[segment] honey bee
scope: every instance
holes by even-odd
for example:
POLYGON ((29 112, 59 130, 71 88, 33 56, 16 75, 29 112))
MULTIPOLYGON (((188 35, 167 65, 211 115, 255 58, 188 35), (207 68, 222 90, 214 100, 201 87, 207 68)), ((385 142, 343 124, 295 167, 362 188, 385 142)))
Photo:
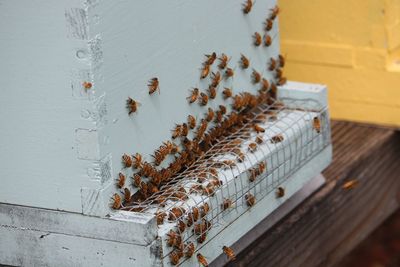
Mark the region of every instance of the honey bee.
MULTIPOLYGON (((204 127, 201 126, 203 125, 200 125, 197 130, 196 135, 194 139, 194 141, 199 142, 203 139, 205 131, 204 127)), ((204 122, 208 122, 204 119, 202 119, 202 123, 204 122)))
POLYGON ((249 175, 249 180, 250 182, 254 182, 260 173, 259 172, 257 168, 251 168, 250 170, 249 168, 250 177, 249 175))
POLYGON ((284 56, 280 54, 278 57, 279 63, 279 65, 282 69, 285 65, 285 60, 284 56))
POLYGON ((277 88, 276 84, 272 83, 271 82, 270 90, 271 88, 271 92, 275 97, 277 92, 277 88))
POLYGON ((112 207, 113 209, 117 209, 121 208, 121 198, 116 192, 113 196, 113 202, 112 207))
POLYGON ((268 47, 272 44, 272 39, 270 35, 266 34, 265 33, 264 40, 264 45, 268 47))
POLYGON ((126 154, 125 153, 122 157, 122 161, 125 168, 127 168, 131 167, 133 163, 132 160, 131 156, 130 156, 126 154))
POLYGON ((223 105, 219 105, 220 110, 222 114, 226 114, 227 112, 227 110, 225 106, 223 105))
POLYGON ((279 14, 280 10, 278 6, 273 7, 275 8, 270 9, 271 11, 270 19, 274 20, 278 14, 279 14))
POLYGON ((227 169, 232 168, 236 166, 236 163, 232 160, 223 160, 224 169, 227 169))
POLYGON ((227 79, 234 76, 234 70, 231 68, 227 68, 225 72, 225 76, 227 79))
POLYGON ((253 142, 249 144, 248 147, 249 151, 254 152, 255 152, 257 148, 257 144, 253 142))
POLYGON ((155 172, 152 176, 150 180, 151 182, 154 186, 154 187, 153 191, 157 191, 154 189, 157 189, 158 191, 157 186, 159 186, 162 181, 163 180, 166 178, 163 178, 163 174, 160 172, 155 172))
POLYGON ((137 153, 133 156, 132 155, 133 159, 133 168, 137 169, 141 168, 143 163, 142 162, 142 158, 141 154, 137 153))
POLYGON ((150 163, 145 162, 144 164, 143 162, 142 170, 141 168, 140 174, 146 177, 153 176, 156 170, 155 169, 150 163))
POLYGON ((190 115, 188 115, 187 122, 188 120, 188 124, 190 129, 194 129, 196 125, 196 120, 194 116, 190 115))
POLYGON ((164 143, 167 147, 169 151, 169 154, 175 154, 179 152, 179 148, 178 145, 175 144, 169 141, 166 143, 164 143))
POLYGON ((285 189, 282 187, 278 187, 276 193, 277 198, 280 198, 284 196, 285 194, 285 189))
MULTIPOLYGON (((187 227, 191 227, 192 226, 194 221, 193 214, 191 211, 187 216, 186 219, 186 223, 187 227)), ((191 189, 190 192, 192 191, 191 189)))
POLYGON ((194 253, 195 247, 193 243, 191 242, 187 242, 189 243, 185 244, 184 249, 184 253, 185 257, 190 258, 194 253))
POLYGON ((226 210, 230 208, 232 205, 232 201, 229 199, 224 199, 222 205, 221 203, 221 208, 222 210, 226 210))
POLYGON ((140 103, 139 102, 132 99, 133 98, 128 97, 127 103, 127 107, 129 112, 128 113, 129 115, 137 111, 137 110, 140 105, 140 103))
POLYGON ((186 227, 186 225, 183 220, 179 219, 181 220, 178 220, 177 225, 177 227, 180 233, 183 233, 185 231, 186 227))
POLYGON ((124 188, 124 201, 127 203, 131 202, 132 196, 130 190, 128 188, 124 188))
POLYGON ((321 122, 319 118, 318 117, 314 117, 313 120, 313 129, 318 133, 322 132, 321 131, 321 122))
POLYGON ((244 104, 243 98, 239 95, 235 95, 234 98, 233 104, 232 105, 233 109, 238 110, 236 111, 240 111, 243 108, 244 104))
POLYGON ((206 131, 208 124, 207 120, 203 119, 202 118, 199 129, 200 130, 204 133, 206 131))
POLYGON ((192 92, 191 90, 191 95, 188 97, 186 98, 188 99, 190 104, 196 101, 199 95, 199 89, 197 88, 193 88, 192 92))
POLYGON ((261 86, 260 91, 266 92, 269 88, 269 83, 267 79, 263 78, 261 81, 261 86))
POLYGON ((206 216, 206 215, 209 211, 210 208, 208 203, 206 203, 200 207, 200 216, 202 217, 206 216))
POLYGON ((133 175, 133 180, 134 180, 133 184, 135 187, 139 187, 141 183, 142 182, 141 177, 140 175, 136 173, 136 174, 133 175))
POLYGON ((183 192, 177 191, 179 192, 175 192, 173 195, 173 197, 178 198, 176 199, 184 200, 188 199, 188 197, 186 193, 187 192, 183 192))
POLYGON ((170 230, 169 233, 166 234, 168 238, 167 241, 167 245, 169 246, 173 246, 179 248, 182 242, 182 239, 180 235, 172 230, 170 230))
POLYGON ((181 125, 176 125, 174 129, 172 131, 172 138, 175 139, 181 135, 182 127, 181 125))
POLYGON ((230 97, 232 97, 232 90, 228 88, 224 88, 223 93, 222 91, 224 99, 226 99, 230 97))
POLYGON ((275 78, 278 79, 282 78, 283 73, 282 69, 278 68, 276 68, 275 73, 275 78))
POLYGON ((92 88, 92 83, 90 82, 85 82, 87 81, 83 82, 83 84, 82 84, 85 90, 88 90, 92 88))
POLYGON ((275 71, 275 78, 279 80, 281 78, 282 78, 283 73, 282 69, 278 68, 276 68, 275 71))
POLYGON ((200 99, 199 97, 200 101, 200 105, 204 106, 207 105, 208 101, 208 95, 202 92, 200 94, 200 99))
POLYGON ((218 180, 220 179, 213 177, 215 178, 211 178, 209 181, 210 184, 217 187, 221 186, 223 184, 222 180, 218 180))
POLYGON ((155 185, 150 181, 147 183, 148 191, 151 195, 152 195, 158 192, 159 192, 159 190, 157 186, 155 185))
POLYGON ((243 5, 243 10, 244 14, 248 14, 251 11, 253 4, 252 0, 246 0, 246 1, 243 5))
POLYGON ((258 144, 262 144, 264 141, 262 137, 261 136, 257 136, 255 139, 255 142, 258 144))
POLYGON ((264 172, 266 168, 266 163, 264 162, 260 162, 258 165, 258 170, 260 174, 264 172))
POLYGON ((170 253, 169 257, 172 265, 177 265, 182 257, 182 250, 181 252, 178 248, 178 250, 174 250, 170 253))
POLYGON ((203 79, 207 77, 210 71, 210 65, 204 65, 201 71, 201 75, 200 78, 203 79))
POLYGON ((215 192, 215 189, 213 185, 212 184, 208 184, 207 186, 202 188, 203 194, 206 195, 210 196, 214 196, 215 192))
POLYGON ((283 135, 282 134, 278 134, 278 135, 273 136, 270 141, 271 143, 275 144, 283 141, 284 139, 283 135))
POLYGON ((170 211, 168 219, 171 221, 173 221, 180 217, 186 212, 184 208, 180 207, 173 207, 170 211))
POLYGON ((194 225, 193 231, 196 235, 200 235, 206 232, 211 227, 211 223, 204 219, 199 223, 194 225))
POLYGON ((214 177, 218 177, 218 170, 215 168, 209 168, 208 170, 212 175, 214 177))
POLYGON ((157 225, 160 225, 164 223, 164 220, 167 214, 164 212, 156 212, 155 216, 156 214, 157 225))
POLYGON ((256 201, 254 196, 250 193, 249 193, 245 195, 246 204, 250 207, 254 205, 256 201))
POLYGON ((204 65, 208 65, 209 66, 213 64, 217 57, 216 53, 214 52, 210 55, 204 55, 208 58, 207 59, 204 63, 204 65))
POLYGON ((198 253, 196 256, 198 261, 203 267, 207 267, 209 266, 208 263, 206 259, 202 254, 198 253))
POLYGON ((212 108, 208 108, 208 112, 206 114, 206 119, 209 123, 210 122, 213 120, 214 116, 214 112, 212 108))
POLYGON ((163 195, 159 195, 156 200, 156 204, 157 202, 161 207, 165 207, 165 203, 167 200, 167 198, 163 195))
POLYGON ((245 154, 242 152, 241 152, 237 154, 237 158, 238 162, 243 162, 245 158, 245 154))
POLYGON ((215 99, 216 95, 216 88, 211 85, 210 85, 208 89, 208 94, 210 99, 215 99))
POLYGON ((281 86, 285 84, 286 84, 287 80, 287 78, 283 77, 279 79, 277 83, 277 85, 281 86))
POLYGON ((223 53, 222 53, 221 57, 219 59, 220 62, 218 66, 220 69, 224 69, 226 67, 229 60, 228 56, 223 53))
POLYGON ((261 74, 254 69, 253 68, 252 76, 252 80, 254 84, 259 83, 261 79, 261 74))
POLYGON ((158 78, 154 77, 155 78, 150 79, 148 85, 147 85, 149 89, 149 94, 153 94, 154 92, 158 90, 159 94, 160 92, 159 87, 159 83, 158 78))
POLYGON ((259 121, 266 121, 267 117, 266 114, 259 114, 256 116, 256 120, 259 121))
POLYGON ((217 111, 216 112, 216 116, 214 122, 217 123, 221 123, 223 120, 223 115, 221 111, 219 110, 217 111))
POLYGON ((265 129, 259 125, 258 124, 254 124, 253 127, 254 131, 258 132, 256 133, 261 133, 265 132, 265 129))
POLYGON ((154 155, 150 155, 154 158, 154 164, 157 166, 159 166, 164 159, 165 158, 164 154, 160 153, 159 151, 155 151, 155 154, 154 155))
POLYGON ((354 189, 358 184, 359 183, 358 180, 353 179, 353 180, 348 181, 343 184, 342 187, 343 189, 348 190, 354 189))
POLYGON ((145 182, 143 181, 140 183, 139 190, 144 197, 147 198, 148 192, 148 184, 145 182))
POLYGON ((253 36, 254 40, 254 45, 256 46, 260 46, 262 42, 262 38, 260 34, 257 32, 255 32, 253 36))
POLYGON ((207 233, 203 233, 202 235, 198 236, 196 240, 197 240, 197 242, 201 244, 202 243, 206 240, 207 236, 207 233))
POLYGON ((194 221, 197 221, 199 218, 200 213, 198 208, 197 207, 193 207, 192 210, 191 214, 194 221))
POLYGON ((273 20, 269 18, 269 20, 268 18, 265 22, 265 29, 266 31, 270 31, 272 29, 273 25, 273 20))
POLYGON ((120 172, 119 175, 119 176, 117 180, 117 185, 120 189, 121 188, 124 186, 126 180, 126 176, 120 172))
POLYGON ((247 69, 249 67, 250 63, 249 59, 242 54, 241 53, 240 64, 243 69, 247 69))
POLYGON ((212 81, 211 86, 216 87, 214 88, 218 87, 219 84, 222 78, 220 73, 218 70, 215 74, 213 71, 212 76, 212 81))
POLYGON ((277 62, 274 58, 270 58, 270 61, 268 65, 269 65, 268 68, 268 70, 273 71, 275 70, 277 66, 277 62))
POLYGON ((222 247, 224 253, 227 255, 229 261, 232 261, 236 259, 235 253, 234 252, 230 247, 224 246, 223 245, 223 249, 222 247))
POLYGON ((189 132, 189 128, 187 124, 185 123, 184 122, 181 126, 181 136, 185 137, 187 136, 189 132))

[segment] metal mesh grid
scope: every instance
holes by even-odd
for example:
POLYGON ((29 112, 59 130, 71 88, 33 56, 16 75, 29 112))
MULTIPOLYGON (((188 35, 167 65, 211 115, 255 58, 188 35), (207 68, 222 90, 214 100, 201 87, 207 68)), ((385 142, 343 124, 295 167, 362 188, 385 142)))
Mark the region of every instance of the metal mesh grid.
POLYGON ((284 188, 278 188, 282 183, 316 154, 330 144, 330 127, 326 109, 320 107, 318 103, 310 99, 304 100, 284 99, 285 105, 272 105, 262 104, 252 111, 248 121, 241 128, 217 141, 208 151, 184 171, 174 177, 160 188, 160 191, 151 196, 143 202, 133 204, 125 209, 136 210, 155 213, 159 217, 164 218, 172 223, 166 223, 165 231, 169 230, 167 243, 184 251, 184 244, 197 243, 196 249, 198 249, 219 232, 222 224, 240 216, 255 203, 276 189, 277 198, 284 193, 284 188), (263 128, 265 132, 256 133, 255 124, 263 128))

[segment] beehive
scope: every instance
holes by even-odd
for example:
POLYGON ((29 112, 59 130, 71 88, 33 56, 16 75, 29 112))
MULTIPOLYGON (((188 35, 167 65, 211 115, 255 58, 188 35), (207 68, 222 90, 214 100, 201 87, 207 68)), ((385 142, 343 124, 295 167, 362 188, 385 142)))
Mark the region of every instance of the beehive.
MULTIPOLYGON (((200 252, 210 262, 222 253, 222 246, 230 246, 329 164, 331 156, 329 122, 325 86, 291 83, 284 84, 280 71, 278 19, 274 19, 271 29, 266 30, 265 22, 276 6, 276 1, 257 1, 246 15, 243 11, 243 3, 239 1, 212 1, 190 2, 160 0, 151 2, 60 1, 56 3, 33 1, 25 3, 4 0, 0 14, 0 33, 4 38, 0 68, 7 78, 0 81, 2 87, 1 108, 12 117, 1 119, 3 144, 0 196, 0 230, 3 241, 0 245, 0 263, 15 265, 117 265, 128 266, 171 265, 170 253, 179 249, 167 245, 170 230, 176 232, 177 222, 189 220, 192 209, 208 207, 209 211, 181 233, 183 244, 195 244, 195 255, 200 252), (150 165, 155 149, 168 140, 177 144, 181 153, 168 156, 156 169, 161 172, 182 156, 184 138, 171 139, 171 130, 187 121, 188 114, 194 116, 198 123, 187 135, 188 140, 195 141, 199 132, 199 124, 210 107, 217 114, 222 111, 220 105, 227 109, 220 122, 209 121, 204 134, 210 135, 213 129, 224 129, 208 143, 203 135, 197 137, 201 150, 194 153, 192 161, 186 162, 157 186, 159 191, 148 195, 143 193, 143 186, 135 187, 131 178, 138 170, 142 180, 147 186, 150 179, 139 170, 125 167, 120 157, 140 153, 150 165), (209 97, 207 103, 189 103, 187 98, 194 86, 209 97), (219 68, 217 58, 213 64, 204 64, 214 53, 219 57, 224 53, 228 56, 227 67, 219 68), (131 201, 124 201, 111 210, 112 198, 117 193, 122 199, 125 188, 129 189, 131 201), (207 90, 219 72, 221 79, 215 86, 217 94, 214 99, 207 90), (160 84, 153 94, 149 94, 149 82, 155 76, 160 84), (262 83, 254 81, 254 70, 269 83, 268 88, 262 88, 262 83), (171 218, 157 225, 156 215, 164 212, 171 218), (254 46, 254 32, 259 32, 263 38, 261 46, 254 46), (140 103, 135 111, 126 108, 129 98, 140 103), (184 207, 183 216, 171 216, 171 209, 184 207), (222 93, 225 87, 233 91, 233 97, 225 99, 222 93), (251 62, 245 69, 240 62, 242 54, 251 62), (119 188, 116 184, 120 173, 127 179, 119 188), (205 66, 210 66, 209 74, 201 79, 205 66), (264 45, 266 35, 271 37, 271 44, 264 45), (211 188, 208 184, 217 178, 218 184, 211 188), (232 203, 226 209, 223 204, 227 199, 232 203), (273 83, 283 85, 275 92, 273 83), (269 71, 272 58, 276 66, 269 71), (256 134, 255 123, 262 129, 256 134), (204 228, 196 225, 202 222, 208 226, 204 228), (245 102, 242 106, 234 104, 238 101, 245 102), (230 78, 227 68, 234 72, 230 78)), ((197 262, 194 257, 179 260, 180 264, 189 266, 197 262)))

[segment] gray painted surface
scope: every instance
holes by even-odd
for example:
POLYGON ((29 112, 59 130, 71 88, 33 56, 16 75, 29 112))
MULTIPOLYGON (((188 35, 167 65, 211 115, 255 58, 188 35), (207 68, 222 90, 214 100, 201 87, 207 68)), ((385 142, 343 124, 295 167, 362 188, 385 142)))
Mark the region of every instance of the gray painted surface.
MULTIPOLYGON (((27 1, 2 0, 0 11, 0 72, 3 76, 0 80, 0 113, 7 115, 0 117, 1 152, 0 156, 2 185, 0 189, 0 202, 76 212, 103 216, 109 212, 108 207, 114 180, 121 167, 121 154, 142 152, 149 161, 149 155, 164 141, 170 138, 170 131, 175 123, 183 123, 189 113, 200 118, 206 109, 196 104, 188 105, 186 98, 191 87, 208 88, 209 79, 199 81, 200 69, 205 54, 213 52, 224 53, 231 57, 229 67, 235 68, 235 77, 222 82, 221 86, 233 87, 234 92, 247 91, 255 92, 258 88, 250 84, 251 67, 246 71, 239 69, 238 62, 241 52, 250 58, 251 66, 270 78, 271 74, 266 72, 266 60, 279 53, 277 20, 270 34, 275 39, 270 48, 252 46, 252 34, 256 31, 261 32, 268 9, 275 5, 275 0, 256 1, 251 13, 245 17, 241 10, 242 1, 221 0, 217 1, 152 0, 123 1, 79 0, 41 1, 37 0, 27 1), (128 115, 124 104, 129 96, 142 103, 137 114, 128 115), (161 93, 149 96, 146 84, 151 77, 159 77, 161 93), (82 85, 83 81, 93 82, 93 89, 85 90, 82 85)), ((218 98, 210 102, 211 108, 223 103, 219 89, 218 98)))
POLYGON ((81 187, 96 187, 98 182, 88 178, 86 170, 91 163, 78 160, 75 139, 75 128, 93 128, 93 123, 80 119, 80 109, 89 104, 72 98, 71 82, 74 78, 70 70, 83 68, 88 64, 77 62, 74 56, 74 48, 79 42, 68 38, 64 14, 66 8, 78 3, 78 1, 6 1, 0 2, 0 74, 0 135, 1 139, 0 148, 0 177, 2 184, 0 188, 0 202, 81 212, 81 187))

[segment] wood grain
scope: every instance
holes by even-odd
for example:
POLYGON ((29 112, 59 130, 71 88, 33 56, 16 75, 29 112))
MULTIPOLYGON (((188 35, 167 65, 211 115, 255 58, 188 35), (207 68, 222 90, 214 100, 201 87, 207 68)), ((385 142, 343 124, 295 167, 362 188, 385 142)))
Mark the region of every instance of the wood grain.
POLYGON ((321 189, 270 230, 262 235, 252 244, 237 256, 237 260, 227 266, 332 266, 361 241, 399 206, 400 185, 398 160, 400 156, 400 134, 392 130, 345 122, 333 121, 332 126, 332 134, 334 153, 333 164, 323 172, 328 181, 321 189), (353 189, 349 190, 343 189, 343 184, 347 181, 357 179, 359 184, 353 189))

